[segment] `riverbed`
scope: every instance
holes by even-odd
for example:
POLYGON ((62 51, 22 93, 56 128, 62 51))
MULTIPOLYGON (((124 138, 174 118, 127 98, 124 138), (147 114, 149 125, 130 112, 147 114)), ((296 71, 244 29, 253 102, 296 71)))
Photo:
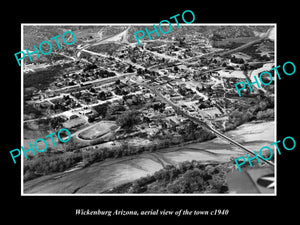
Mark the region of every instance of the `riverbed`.
MULTIPOLYGON (((230 159, 245 155, 245 152, 231 145, 220 138, 216 138, 212 140, 198 143, 189 144, 179 147, 174 147, 163 149, 153 152, 148 152, 137 155, 125 157, 117 159, 108 159, 102 162, 95 163, 88 167, 67 173, 59 173, 48 175, 31 180, 24 184, 24 193, 65 194, 80 193, 97 194, 122 184, 133 181, 141 177, 149 175, 161 169, 168 164, 176 164, 188 160, 194 160, 206 162, 228 162, 230 159)), ((244 124, 231 131, 225 132, 225 135, 237 141, 252 151, 257 150, 275 141, 275 121, 269 121, 267 122, 259 121, 244 124)))

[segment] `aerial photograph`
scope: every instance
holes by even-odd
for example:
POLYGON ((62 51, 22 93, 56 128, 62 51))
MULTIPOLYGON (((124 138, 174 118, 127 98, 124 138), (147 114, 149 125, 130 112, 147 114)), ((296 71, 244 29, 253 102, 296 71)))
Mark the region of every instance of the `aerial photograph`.
MULTIPOLYGON (((47 141, 47 151, 41 152, 26 151, 26 158, 22 156, 22 191, 24 195, 249 195, 274 195, 276 191, 276 167, 275 152, 263 151, 263 158, 271 158, 265 161, 254 159, 249 162, 238 160, 257 151, 275 141, 276 121, 276 74, 271 69, 276 66, 276 24, 182 24, 179 28, 174 23, 170 32, 147 34, 146 29, 153 31, 153 24, 22 24, 22 51, 29 53, 22 61, 22 146, 28 150, 30 145, 43 150, 46 143, 35 141, 42 138, 47 141), (263 76, 262 80, 270 85, 253 85, 238 92, 235 84, 248 81, 252 83, 263 71, 269 71, 273 77, 263 76), (142 30, 146 35, 137 41, 135 33, 142 30), (57 135, 61 129, 67 129, 70 133, 69 141, 62 141, 68 134, 64 131, 57 135)), ((161 29, 168 30, 168 25, 163 25, 161 29)))

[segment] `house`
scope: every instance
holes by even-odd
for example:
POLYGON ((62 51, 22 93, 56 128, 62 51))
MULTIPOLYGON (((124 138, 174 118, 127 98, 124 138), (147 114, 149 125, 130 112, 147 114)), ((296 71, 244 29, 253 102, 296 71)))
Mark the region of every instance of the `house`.
POLYGON ((205 117, 209 118, 210 119, 214 119, 220 116, 221 114, 222 116, 222 112, 216 107, 211 107, 209 108, 201 109, 201 112, 203 112, 205 117))
POLYGON ((177 126, 180 125, 180 122, 176 116, 172 116, 164 118, 173 126, 177 126))
POLYGON ((165 115, 174 115, 175 113, 174 109, 170 106, 166 106, 164 112, 165 115))
POLYGON ((31 100, 40 100, 41 98, 41 96, 39 95, 35 95, 31 97, 31 100))
POLYGON ((97 112, 93 111, 89 112, 88 111, 88 115, 87 113, 86 115, 88 119, 89 120, 93 120, 99 116, 99 114, 97 112))
POLYGON ((189 68, 185 65, 181 65, 177 66, 180 70, 187 70, 189 68))
POLYGON ((82 118, 74 118, 76 119, 69 120, 65 122, 62 124, 64 128, 70 129, 76 127, 77 127, 86 123, 86 121, 82 118))
POLYGON ((171 97, 171 100, 174 101, 178 101, 183 99, 183 96, 177 95, 173 95, 175 96, 171 97))
POLYGON ((156 123, 152 122, 150 123, 149 124, 149 128, 157 128, 158 126, 156 123))

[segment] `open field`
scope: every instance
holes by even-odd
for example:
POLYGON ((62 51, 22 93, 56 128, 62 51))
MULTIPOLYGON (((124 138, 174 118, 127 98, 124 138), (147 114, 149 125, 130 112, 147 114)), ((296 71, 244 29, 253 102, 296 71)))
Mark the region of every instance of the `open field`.
MULTIPOLYGON (((55 144, 55 148, 50 138, 51 137, 46 138, 44 137, 56 131, 51 130, 29 130, 25 129, 24 132, 24 138, 22 146, 23 146, 25 151, 30 148, 29 144, 30 142, 34 149, 35 148, 34 144, 37 139, 42 139, 46 140, 48 146, 46 151, 44 152, 55 151, 60 151, 65 150, 65 148, 66 144, 60 142, 57 136, 55 134, 53 137, 55 144)), ((37 148, 41 150, 45 149, 45 145, 43 141, 38 141, 36 144, 37 148)), ((45 153, 43 152, 41 153, 36 150, 35 149, 35 154, 38 155, 44 155, 45 153)), ((25 153, 28 156, 33 156, 32 150, 25 153)))
POLYGON ((30 72, 24 75, 24 87, 34 87, 43 90, 48 88, 51 83, 55 81, 55 80, 58 76, 62 75, 62 71, 67 68, 72 66, 72 64, 64 64, 63 66, 59 65, 48 67, 46 68, 48 69, 37 71, 39 72, 30 72))
POLYGON ((85 130, 79 134, 79 137, 86 140, 93 140, 98 138, 110 132, 111 132, 111 128, 112 128, 117 125, 116 124, 115 122, 107 121, 103 121, 94 126, 89 129, 85 130))
POLYGON ((87 122, 82 118, 74 118, 76 119, 68 120, 67 121, 63 123, 63 127, 69 129, 78 127, 85 124, 87 122))
POLYGON ((214 41, 213 43, 213 47, 222 48, 235 48, 241 45, 255 40, 259 38, 257 37, 241 37, 237 38, 228 38, 218 41, 214 41))
POLYGON ((112 43, 107 43, 105 44, 101 44, 93 46, 90 46, 87 50, 94 52, 101 53, 106 53, 110 55, 111 55, 115 52, 121 47, 124 45, 120 44, 112 43))
MULTIPOLYGON (((121 184, 128 183, 171 165, 175 166, 186 160, 196 160, 202 163, 231 163, 234 158, 245 153, 239 149, 248 150, 258 149, 272 138, 271 128, 275 125, 254 125, 247 122, 259 119, 274 120, 274 91, 273 84, 264 92, 255 89, 253 93, 246 92, 242 98, 237 95, 234 84, 241 79, 249 78, 255 69, 273 61, 274 51, 274 41, 268 40, 266 35, 258 36, 261 32, 252 28, 236 26, 228 27, 218 27, 184 26, 169 33, 153 40, 143 39, 144 45, 139 47, 132 33, 138 29, 144 30, 145 26, 124 26, 113 29, 109 26, 89 27, 77 26, 73 30, 71 25, 51 30, 50 35, 70 30, 75 31, 76 43, 72 46, 66 46, 58 53, 70 58, 71 62, 62 61, 61 67, 56 66, 52 61, 48 63, 47 71, 24 73, 25 86, 24 125, 24 143, 25 149, 38 138, 42 138, 62 128, 68 128, 72 134, 69 143, 60 143, 54 138, 56 146, 52 145, 50 138, 47 139, 49 150, 30 157, 23 165, 25 192, 30 193, 100 193, 121 184), (247 130, 239 130, 238 126, 247 123, 247 130), (223 46, 213 46, 213 41, 222 42, 223 46), (253 130, 255 137, 248 141, 246 140, 253 130), (262 140, 266 128, 270 135, 262 140), (236 129, 236 135, 227 131, 236 129)), ((37 148, 44 149, 44 142, 39 142, 37 148)), ((43 36, 48 27, 41 30, 43 36)))

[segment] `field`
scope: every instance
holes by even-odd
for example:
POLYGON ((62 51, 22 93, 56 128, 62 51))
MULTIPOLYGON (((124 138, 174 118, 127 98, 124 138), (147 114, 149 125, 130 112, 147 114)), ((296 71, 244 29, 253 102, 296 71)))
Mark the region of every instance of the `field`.
POLYGON ((77 127, 82 125, 86 123, 86 121, 82 118, 74 118, 76 119, 67 120, 67 121, 63 123, 63 127, 69 129, 77 127))
POLYGON ((100 53, 106 53, 110 55, 111 55, 115 52, 121 47, 122 47, 122 44, 108 43, 104 44, 101 44, 89 47, 87 50, 100 53))
POLYGON ((24 74, 24 86, 25 88, 30 87, 34 87, 38 89, 44 90, 48 88, 51 83, 55 81, 55 80, 58 76, 62 75, 62 71, 67 68, 71 66, 73 64, 65 64, 62 66, 59 65, 55 66, 47 67, 47 69, 36 72, 30 72, 26 74, 24 74))
POLYGON ((116 126, 115 122, 105 121, 105 122, 103 121, 84 131, 79 134, 79 137, 85 140, 93 140, 98 138, 106 134, 110 133, 111 129, 116 126))
POLYGON ((255 40, 259 38, 256 37, 241 37, 237 38, 228 38, 221 40, 217 41, 213 41, 213 47, 220 48, 228 48, 232 49, 240 46, 244 44, 255 40))
POLYGON ((30 104, 27 104, 25 101, 24 106, 24 118, 25 120, 30 119, 38 118, 42 116, 43 116, 43 115, 42 111, 39 110, 32 106, 34 105, 30 104))
MULTIPOLYGON (((39 124, 35 122, 31 122, 24 126, 24 135, 23 146, 25 150, 30 148, 29 147, 29 143, 31 143, 33 147, 36 140, 37 139, 42 138, 46 140, 48 145, 48 149, 44 152, 48 152, 52 150, 57 151, 64 150, 66 144, 61 143, 58 139, 56 135, 53 136, 54 141, 56 145, 55 147, 54 147, 50 138, 50 137, 46 138, 44 137, 54 132, 56 131, 54 130, 47 125, 45 124, 39 124)), ((43 141, 38 141, 37 144, 38 149, 42 149, 41 150, 45 148, 45 145, 43 141)), ((40 153, 36 150, 35 153, 40 155, 44 155, 46 153, 40 153)), ((25 154, 29 155, 32 155, 32 151, 30 151, 25 154)))

